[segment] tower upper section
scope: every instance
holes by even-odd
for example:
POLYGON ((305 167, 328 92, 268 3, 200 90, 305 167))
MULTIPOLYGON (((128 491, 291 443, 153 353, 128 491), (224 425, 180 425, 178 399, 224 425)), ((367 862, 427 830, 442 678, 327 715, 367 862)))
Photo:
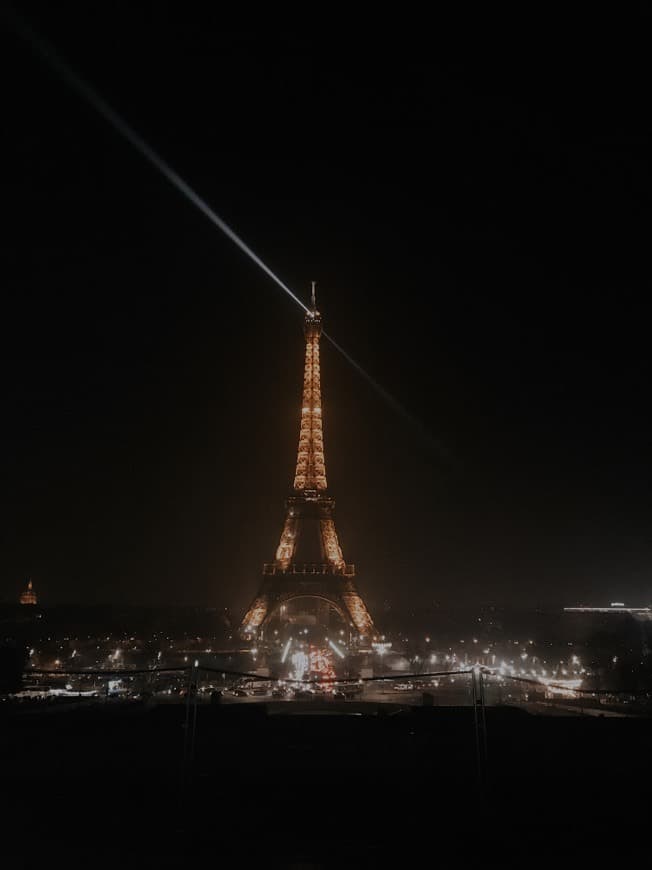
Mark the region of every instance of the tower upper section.
POLYGON ((320 354, 319 343, 322 330, 321 313, 316 309, 315 286, 313 281, 311 299, 311 307, 306 313, 304 323, 304 332, 306 343, 300 431, 296 469, 293 487, 295 491, 314 490, 325 491, 327 487, 323 441, 321 392, 320 381, 320 354))

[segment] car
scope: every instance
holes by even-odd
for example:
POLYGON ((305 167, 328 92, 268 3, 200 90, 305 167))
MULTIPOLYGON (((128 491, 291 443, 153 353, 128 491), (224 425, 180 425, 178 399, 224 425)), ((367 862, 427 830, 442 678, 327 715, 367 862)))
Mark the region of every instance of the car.
POLYGON ((237 687, 232 689, 232 690, 233 695, 240 697, 246 697, 248 696, 248 692, 241 688, 237 687))
POLYGON ((335 690, 332 694, 333 699, 340 700, 345 700, 347 699, 347 695, 341 690, 335 690))

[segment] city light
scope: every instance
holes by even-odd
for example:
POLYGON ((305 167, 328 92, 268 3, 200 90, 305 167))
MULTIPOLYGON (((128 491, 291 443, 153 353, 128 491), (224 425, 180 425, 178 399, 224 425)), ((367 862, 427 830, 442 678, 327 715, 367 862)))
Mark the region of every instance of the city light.
POLYGON ((392 646, 392 642, 373 642, 371 645, 374 650, 382 657, 392 646))
POLYGON ((328 650, 310 646, 309 655, 309 663, 310 673, 315 675, 323 679, 332 679, 336 676, 332 662, 332 656, 328 650))
POLYGON ((294 666, 294 671, 291 675, 291 679, 297 681, 301 681, 309 667, 309 657, 302 650, 298 650, 291 656, 291 661, 294 666))

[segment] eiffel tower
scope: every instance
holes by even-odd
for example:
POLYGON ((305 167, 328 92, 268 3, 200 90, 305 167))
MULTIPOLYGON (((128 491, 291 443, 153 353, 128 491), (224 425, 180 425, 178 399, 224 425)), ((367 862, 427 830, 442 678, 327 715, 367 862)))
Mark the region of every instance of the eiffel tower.
POLYGON ((305 314, 304 329, 306 343, 301 418, 296 469, 292 491, 285 504, 286 510, 285 520, 274 562, 264 564, 262 585, 239 626, 241 635, 246 638, 262 637, 265 628, 277 611, 294 599, 307 597, 320 600, 334 609, 350 629, 355 629, 364 640, 371 641, 376 633, 372 619, 356 587, 354 565, 346 563, 339 543, 334 520, 334 499, 328 494, 323 443, 319 343, 322 330, 321 313, 316 309, 315 286, 313 281, 310 308, 305 314), (299 552, 315 557, 313 561, 297 561, 299 552))

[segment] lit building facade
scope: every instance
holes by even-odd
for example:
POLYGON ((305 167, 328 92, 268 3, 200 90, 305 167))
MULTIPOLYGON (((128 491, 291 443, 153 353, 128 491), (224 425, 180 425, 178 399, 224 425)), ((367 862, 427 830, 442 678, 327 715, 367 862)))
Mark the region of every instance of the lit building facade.
POLYGON ((33 589, 33 584, 31 579, 30 579, 25 590, 21 593, 19 597, 19 601, 21 605, 36 605, 38 602, 37 596, 33 589))

